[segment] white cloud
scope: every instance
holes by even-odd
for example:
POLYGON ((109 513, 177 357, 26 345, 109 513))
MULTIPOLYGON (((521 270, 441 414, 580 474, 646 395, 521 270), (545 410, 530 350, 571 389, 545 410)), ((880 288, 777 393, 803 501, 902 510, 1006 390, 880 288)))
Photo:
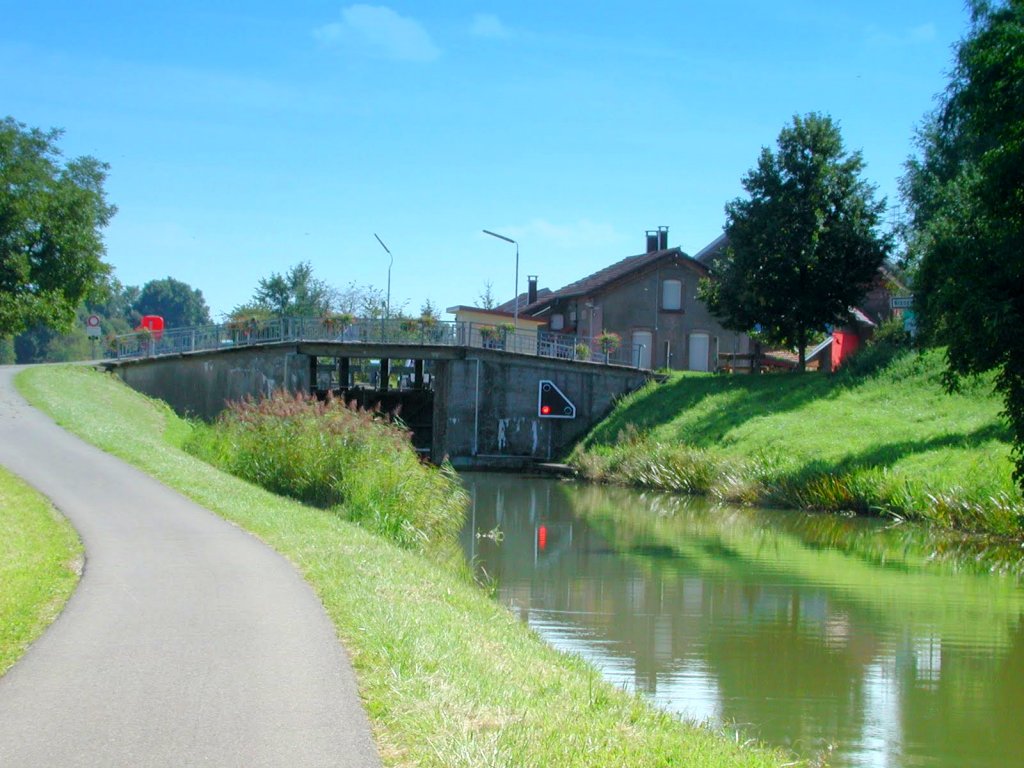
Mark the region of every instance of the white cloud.
POLYGON ((497 39, 508 38, 510 35, 510 31, 501 21, 498 17, 492 14, 475 14, 470 27, 470 32, 475 36, 486 38, 497 39))
POLYGON ((316 39, 327 45, 342 47, 363 47, 376 55, 391 59, 409 61, 433 61, 441 54, 440 50, 422 25, 413 18, 402 16, 387 6, 374 6, 363 4, 355 4, 342 9, 342 21, 328 24, 314 30, 313 34, 316 39))

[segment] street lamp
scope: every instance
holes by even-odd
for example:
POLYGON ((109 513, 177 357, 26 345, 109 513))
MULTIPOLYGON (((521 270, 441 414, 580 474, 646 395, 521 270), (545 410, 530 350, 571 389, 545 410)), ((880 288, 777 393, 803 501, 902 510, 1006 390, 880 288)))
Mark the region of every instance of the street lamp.
POLYGON ((385 311, 385 319, 390 320, 390 300, 391 278, 391 269, 393 265, 393 256, 390 251, 378 235, 374 232, 374 236, 389 256, 390 260, 389 262, 387 284, 387 295, 385 311))
POLYGON ((514 244, 516 249, 515 275, 514 326, 518 333, 518 317, 519 311, 518 288, 519 253, 518 242, 508 237, 485 229, 482 229, 484 233, 507 242, 514 244))

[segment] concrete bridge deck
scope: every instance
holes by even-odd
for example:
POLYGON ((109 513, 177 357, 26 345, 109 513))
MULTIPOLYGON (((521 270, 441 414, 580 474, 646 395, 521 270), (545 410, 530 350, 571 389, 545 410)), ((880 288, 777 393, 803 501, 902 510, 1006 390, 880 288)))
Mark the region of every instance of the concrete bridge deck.
MULTIPOLYGON (((240 342, 193 345, 188 329, 173 336, 141 340, 150 347, 105 364, 133 388, 168 402, 179 413, 212 420, 230 400, 266 396, 277 390, 312 393, 328 390, 363 403, 373 402, 374 390, 381 401, 389 387, 389 361, 412 361, 409 396, 424 416, 414 440, 436 462, 446 457, 459 468, 522 468, 558 458, 610 410, 617 398, 638 388, 650 378, 650 372, 619 364, 590 362, 557 355, 559 349, 531 332, 529 340, 510 333, 500 348, 470 324, 447 324, 441 329, 406 329, 404 337, 370 334, 379 324, 327 336, 321 324, 289 329, 282 322, 277 329, 241 338, 240 342), (540 382, 552 382, 576 405, 576 418, 549 418, 539 412, 540 382), (374 361, 377 386, 355 386, 350 373, 360 361, 374 361), (455 344, 459 338, 479 344, 455 344)), ((386 398, 387 405, 402 404, 402 393, 391 391, 386 398)))
POLYGON ((110 356, 118 360, 136 359, 286 342, 304 342, 349 343, 367 345, 380 344, 397 359, 397 347, 420 348, 466 347, 552 358, 638 367, 642 350, 625 347, 604 348, 595 340, 568 334, 514 328, 512 324, 495 324, 403 319, 399 320, 308 318, 280 318, 276 319, 246 321, 152 332, 144 331, 123 335, 110 340, 110 356))

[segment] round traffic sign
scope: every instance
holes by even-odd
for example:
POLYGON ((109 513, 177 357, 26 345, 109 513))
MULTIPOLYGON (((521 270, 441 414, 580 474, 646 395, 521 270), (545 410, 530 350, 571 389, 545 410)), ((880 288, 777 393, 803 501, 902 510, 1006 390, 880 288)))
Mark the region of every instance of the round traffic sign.
POLYGON ((90 315, 86 320, 86 325, 90 327, 99 327, 101 321, 99 316, 95 315, 90 315))

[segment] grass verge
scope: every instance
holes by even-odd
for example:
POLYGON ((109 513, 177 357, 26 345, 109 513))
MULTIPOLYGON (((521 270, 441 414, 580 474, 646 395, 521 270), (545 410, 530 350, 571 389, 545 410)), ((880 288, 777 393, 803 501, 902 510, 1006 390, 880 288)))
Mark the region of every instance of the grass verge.
POLYGON ((77 584, 81 571, 82 546, 70 523, 58 513, 46 499, 15 476, 0 467, 0 675, 4 674, 58 615, 77 584))
POLYGON ((1013 536, 1024 536, 1024 506, 1019 489, 1013 484, 1010 435, 988 378, 965 382, 959 392, 948 393, 942 384, 943 363, 941 351, 918 352, 880 349, 868 350, 860 363, 834 376, 789 374, 760 376, 673 375, 666 384, 650 386, 624 399, 575 451, 571 460, 585 478, 714 496, 724 501, 783 507, 891 515, 959 529, 1013 536))
POLYGON ((25 395, 69 430, 133 464, 256 535, 293 561, 318 593, 350 654, 386 766, 560 766, 686 766, 714 768, 729 766, 778 766, 789 763, 778 751, 740 745, 725 734, 684 723, 603 682, 596 671, 578 659, 555 652, 455 569, 442 567, 417 552, 401 548, 331 512, 284 499, 217 470, 179 449, 191 430, 165 407, 136 394, 108 376, 79 368, 50 367, 27 370, 17 381, 25 395))

